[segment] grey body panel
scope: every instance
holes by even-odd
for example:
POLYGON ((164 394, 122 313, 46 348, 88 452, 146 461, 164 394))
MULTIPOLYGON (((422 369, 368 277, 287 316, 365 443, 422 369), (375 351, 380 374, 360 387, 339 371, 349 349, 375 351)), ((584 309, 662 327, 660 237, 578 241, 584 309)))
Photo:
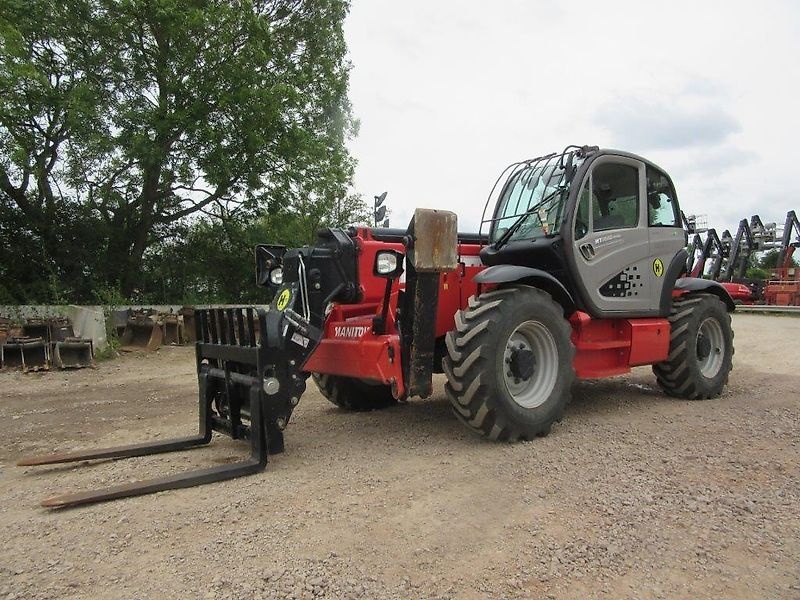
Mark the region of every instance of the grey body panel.
POLYGON ((678 278, 673 288, 681 290, 686 290, 690 292, 704 292, 711 293, 718 296, 726 305, 729 313, 735 311, 735 305, 728 291, 719 283, 712 280, 689 277, 678 278))
POLYGON ((669 314, 672 303, 672 293, 675 288, 675 283, 668 285, 669 282, 676 282, 687 271, 686 264, 688 256, 687 250, 683 249, 673 256, 672 262, 667 268, 665 276, 665 283, 661 289, 661 296, 659 301, 660 313, 663 317, 669 314))
POLYGON ((588 158, 577 171, 572 184, 566 210, 566 221, 561 229, 565 242, 565 251, 570 269, 576 274, 575 281, 576 290, 588 312, 595 317, 650 316, 663 316, 669 312, 669 306, 664 307, 662 300, 665 286, 670 293, 674 282, 680 273, 668 268, 685 246, 685 238, 682 227, 649 227, 646 180, 646 166, 652 163, 632 154, 611 150, 601 150, 588 158), (607 164, 625 165, 636 168, 638 173, 638 220, 635 227, 606 229, 594 232, 592 203, 590 201, 588 232, 582 239, 575 240, 575 222, 580 195, 594 169, 607 164))
POLYGON ((540 288, 549 293, 553 299, 561 305, 567 315, 571 314, 576 308, 575 302, 572 296, 565 286, 556 278, 545 270, 516 265, 495 265, 487 268, 474 277, 474 282, 481 284, 501 284, 518 282, 540 288))
POLYGON ((685 270, 687 258, 685 247, 685 234, 682 227, 649 227, 651 260, 659 259, 663 262, 664 274, 657 278, 651 269, 653 275, 652 296, 653 306, 659 306, 665 291, 671 295, 675 280, 685 270), (670 268, 674 264, 673 260, 679 262, 680 270, 671 275, 670 268))
POLYGON ((497 265, 488 267, 473 278, 476 283, 504 283, 518 281, 530 277, 543 277, 552 281, 562 287, 563 286, 555 277, 543 270, 529 267, 514 265, 497 265))

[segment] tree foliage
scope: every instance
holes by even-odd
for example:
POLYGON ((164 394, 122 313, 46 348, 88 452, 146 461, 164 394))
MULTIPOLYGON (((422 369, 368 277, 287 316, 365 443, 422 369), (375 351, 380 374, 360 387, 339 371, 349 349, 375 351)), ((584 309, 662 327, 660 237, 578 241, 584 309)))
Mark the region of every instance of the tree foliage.
MULTIPOLYGON (((781 251, 777 249, 773 249, 763 253, 758 260, 758 267, 766 270, 773 269, 778 267, 778 259, 781 251)), ((796 258, 792 257, 789 260, 789 267, 796 267, 800 266, 796 258)))
POLYGON ((198 280, 209 275, 208 285, 193 286, 191 294, 206 291, 217 299, 243 283, 230 278, 252 259, 244 260, 244 243, 272 240, 277 232, 293 245, 311 240, 316 224, 342 224, 363 214, 361 199, 346 195, 354 167, 344 142, 355 130, 348 100, 348 68, 342 25, 348 6, 346 0, 4 0, 0 17, 0 225, 2 295, 21 301, 90 300, 94 290, 109 288, 133 298, 156 297, 158 276, 164 288, 169 265, 177 261, 198 280))
MULTIPOLYGON (((751 262, 752 266, 747 269, 747 277, 755 279, 769 279, 772 270, 778 268, 778 260, 780 253, 780 249, 773 249, 760 253, 757 257, 751 254, 751 262)), ((792 257, 789 260, 789 268, 795 268, 800 266, 796 258, 792 257)))

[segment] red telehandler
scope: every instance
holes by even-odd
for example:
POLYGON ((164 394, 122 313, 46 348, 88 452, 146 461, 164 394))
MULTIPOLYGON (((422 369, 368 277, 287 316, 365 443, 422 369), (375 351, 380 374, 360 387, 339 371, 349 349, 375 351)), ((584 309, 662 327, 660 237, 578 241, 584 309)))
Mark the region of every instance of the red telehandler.
POLYGON ((660 387, 669 395, 690 399, 714 398, 722 392, 732 366, 733 342, 730 315, 735 303, 717 282, 685 276, 686 242, 675 189, 668 174, 649 161, 627 152, 569 145, 564 151, 512 164, 498 179, 486 203, 481 230, 476 234, 458 234, 454 213, 418 208, 407 230, 361 228, 320 230, 316 245, 292 249, 262 244, 256 248, 257 280, 275 293, 268 311, 246 308, 196 311, 196 359, 199 387, 199 434, 188 438, 21 460, 26 465, 136 456, 184 449, 210 442, 212 430, 250 442, 251 456, 247 461, 94 491, 55 497, 43 502, 48 507, 70 506, 223 480, 264 469, 269 454, 284 451, 283 432, 310 376, 330 402, 348 410, 381 408, 412 396, 431 396, 433 372, 446 373, 445 391, 457 418, 472 430, 494 440, 529 439, 546 434, 562 418, 574 380, 625 374, 635 365, 652 365, 660 387))

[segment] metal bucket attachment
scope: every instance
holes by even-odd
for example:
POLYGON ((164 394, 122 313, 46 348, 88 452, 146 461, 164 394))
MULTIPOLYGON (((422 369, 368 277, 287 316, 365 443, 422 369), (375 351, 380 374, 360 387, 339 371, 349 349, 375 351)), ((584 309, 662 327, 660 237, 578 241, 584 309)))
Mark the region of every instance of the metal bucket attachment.
POLYGON ((197 341, 196 336, 196 332, 195 309, 192 307, 183 306, 178 313, 183 319, 183 332, 184 334, 183 343, 193 343, 197 341))
POLYGON ((183 316, 172 314, 167 314, 163 316, 163 344, 168 345, 182 345, 185 340, 183 316))
POLYGON ((10 319, 6 318, 0 318, 0 345, 4 344, 7 339, 15 337, 19 337, 23 334, 21 328, 10 319))
POLYGON ((93 344, 91 339, 86 339, 71 337, 63 341, 54 343, 52 355, 53 363, 58 369, 78 368, 93 367, 93 344))
POLYGON ((22 328, 22 332, 21 337, 32 338, 41 338, 47 343, 52 343, 65 340, 69 338, 76 337, 70 320, 66 317, 50 317, 48 318, 28 318, 22 328))
POLYGON ((163 330, 161 324, 156 319, 155 315, 150 315, 145 312, 137 312, 132 315, 127 324, 121 339, 121 350, 125 351, 138 350, 144 350, 150 352, 157 350, 163 344, 163 330))
POLYGON ((49 339, 50 343, 64 341, 75 337, 75 333, 73 327, 69 318, 63 317, 54 317, 49 319, 48 318, 49 334, 49 339))
POLYGON ((7 340, 0 348, 0 359, 3 368, 21 368, 23 372, 43 370, 49 369, 49 357, 48 346, 45 341, 41 338, 14 337, 7 340))
POLYGON ((133 310, 129 309, 120 309, 118 310, 114 310, 112 314, 112 322, 117 338, 121 339, 124 334, 128 320, 131 318, 133 310))
POLYGON ((22 337, 29 338, 40 338, 46 342, 50 341, 50 324, 47 319, 35 318, 31 318, 26 320, 22 328, 22 337))

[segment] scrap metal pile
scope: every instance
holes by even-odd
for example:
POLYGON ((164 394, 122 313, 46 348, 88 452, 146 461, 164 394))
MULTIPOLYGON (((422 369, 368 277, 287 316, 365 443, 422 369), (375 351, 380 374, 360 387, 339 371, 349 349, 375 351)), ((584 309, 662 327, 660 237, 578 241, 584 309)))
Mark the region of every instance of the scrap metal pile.
POLYGON ((65 317, 50 317, 48 318, 28 318, 20 326, 7 318, 0 318, 0 369, 20 369, 24 372, 32 371, 47 370, 54 366, 59 369, 80 368, 92 366, 94 358, 93 340, 76 336, 71 321, 65 317))

